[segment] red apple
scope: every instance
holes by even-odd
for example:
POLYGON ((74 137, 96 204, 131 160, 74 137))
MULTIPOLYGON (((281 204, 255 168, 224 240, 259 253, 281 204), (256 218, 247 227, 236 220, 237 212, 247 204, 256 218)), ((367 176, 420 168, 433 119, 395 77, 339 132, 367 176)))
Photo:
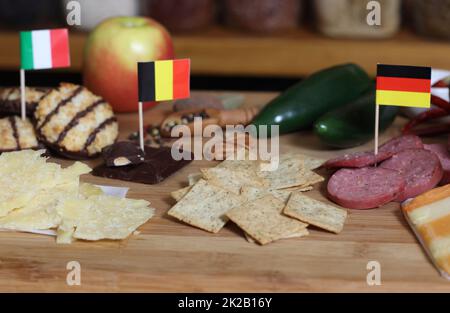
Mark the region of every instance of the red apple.
MULTIPOLYGON (((115 17, 106 20, 99 24, 89 35, 84 52, 83 75, 85 86, 93 92, 101 96, 110 103, 116 112, 132 112, 138 110, 137 62, 141 62, 164 59, 174 59, 173 45, 170 35, 163 26, 150 18, 140 17, 115 17)), ((143 107, 148 108, 156 104, 152 102, 146 102, 143 107)))

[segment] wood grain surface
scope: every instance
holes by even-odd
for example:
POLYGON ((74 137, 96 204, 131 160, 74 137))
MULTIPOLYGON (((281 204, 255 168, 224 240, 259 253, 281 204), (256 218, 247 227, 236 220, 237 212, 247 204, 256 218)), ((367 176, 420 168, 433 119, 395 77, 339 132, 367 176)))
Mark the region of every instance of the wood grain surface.
MULTIPOLYGON (((0 291, 122 291, 217 292, 248 291, 265 292, 364 291, 372 292, 391 291, 450 291, 450 283, 439 276, 408 227, 396 202, 375 210, 359 211, 351 210, 343 232, 338 235, 312 228, 308 237, 283 240, 264 246, 249 243, 245 240, 241 230, 231 223, 217 234, 208 233, 177 221, 167 216, 167 211, 173 204, 168 192, 185 186, 187 174, 196 172, 202 167, 214 166, 215 162, 195 161, 159 185, 144 185, 100 178, 86 175, 81 180, 101 184, 130 187, 128 197, 149 200, 156 209, 156 216, 139 229, 140 234, 123 241, 76 242, 70 245, 57 245, 54 238, 41 235, 9 232, 0 233, 0 291), (71 261, 78 261, 81 265, 81 286, 67 286, 66 281, 66 264, 71 261), (366 281, 368 261, 378 261, 381 265, 382 286, 368 286, 366 281)), ((318 157, 327 158, 345 152, 337 150, 326 150, 310 132, 301 132, 281 137, 281 148, 282 152, 299 151, 318 157)), ((137 128, 137 116, 133 114, 119 115, 122 138, 137 128)), ((264 93, 247 93, 245 105, 262 105, 275 95, 264 93)), ((398 118, 393 126, 380 137, 381 142, 398 133, 404 119, 398 118)), ((324 183, 315 186, 315 190, 307 193, 318 199, 324 199, 324 183)), ((145 119, 149 123, 159 118, 159 111, 147 111, 145 119)), ((372 143, 352 150, 371 149, 372 143)), ((168 109, 168 104, 161 104, 160 109, 168 109)), ((71 161, 57 161, 66 164, 71 161)))

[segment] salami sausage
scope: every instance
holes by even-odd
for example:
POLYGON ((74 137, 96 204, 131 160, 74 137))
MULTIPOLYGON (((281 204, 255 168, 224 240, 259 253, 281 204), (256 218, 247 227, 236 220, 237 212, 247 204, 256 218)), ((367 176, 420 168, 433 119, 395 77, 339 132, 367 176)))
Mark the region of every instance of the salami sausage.
POLYGON ((395 154, 407 149, 423 148, 423 144, 420 138, 414 135, 407 135, 394 138, 390 140, 381 146, 380 147, 376 156, 372 151, 357 152, 341 156, 328 160, 324 165, 325 168, 333 169, 334 168, 359 168, 373 165, 381 162, 391 157, 395 154))
POLYGON ((427 145, 424 145, 425 149, 434 153, 438 156, 439 160, 440 160, 443 171, 443 177, 440 183, 442 185, 450 183, 450 153, 447 148, 448 147, 444 144, 431 144, 427 145))
POLYGON ((352 209, 368 209, 375 208, 394 200, 402 193, 405 186, 405 181, 402 175, 398 172, 393 170, 377 167, 367 167, 369 168, 351 169, 341 169, 334 173, 330 179, 327 186, 328 195, 331 200, 344 207, 352 209))
POLYGON ((439 183, 443 176, 443 170, 439 158, 433 153, 424 149, 408 149, 396 154, 391 158, 383 162, 380 166, 381 168, 395 170, 399 172, 404 177, 406 185, 404 189, 398 196, 396 200, 400 202, 416 196, 433 188, 439 183))
POLYGON ((366 151, 367 152, 357 152, 341 156, 328 160, 323 166, 330 169, 335 168, 360 168, 372 165, 383 161, 392 156, 389 154, 384 152, 378 153, 375 157, 374 152, 370 152, 366 151))
POLYGON ((450 151, 450 134, 448 138, 447 147, 448 151, 450 151))
POLYGON ((379 153, 386 153, 391 155, 389 156, 393 156, 393 155, 408 149, 423 149, 424 145, 419 137, 414 135, 406 135, 404 136, 397 137, 390 140, 379 147, 379 153))

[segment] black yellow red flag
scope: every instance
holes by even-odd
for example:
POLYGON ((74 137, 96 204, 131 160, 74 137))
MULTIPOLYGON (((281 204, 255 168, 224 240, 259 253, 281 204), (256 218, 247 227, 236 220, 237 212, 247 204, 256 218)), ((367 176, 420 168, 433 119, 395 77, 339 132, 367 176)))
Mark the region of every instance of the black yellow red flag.
POLYGON ((431 92, 431 68, 429 67, 408 66, 398 65, 390 65, 378 64, 377 69, 376 103, 378 105, 385 105, 430 108, 431 92))

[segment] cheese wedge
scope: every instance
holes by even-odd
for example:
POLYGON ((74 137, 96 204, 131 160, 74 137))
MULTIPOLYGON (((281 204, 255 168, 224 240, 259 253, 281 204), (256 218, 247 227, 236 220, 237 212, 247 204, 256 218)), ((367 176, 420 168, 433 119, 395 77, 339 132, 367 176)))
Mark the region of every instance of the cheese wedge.
POLYGON ((439 270, 447 275, 450 275, 450 184, 429 191, 417 197, 403 207, 403 211, 419 239, 439 270))

